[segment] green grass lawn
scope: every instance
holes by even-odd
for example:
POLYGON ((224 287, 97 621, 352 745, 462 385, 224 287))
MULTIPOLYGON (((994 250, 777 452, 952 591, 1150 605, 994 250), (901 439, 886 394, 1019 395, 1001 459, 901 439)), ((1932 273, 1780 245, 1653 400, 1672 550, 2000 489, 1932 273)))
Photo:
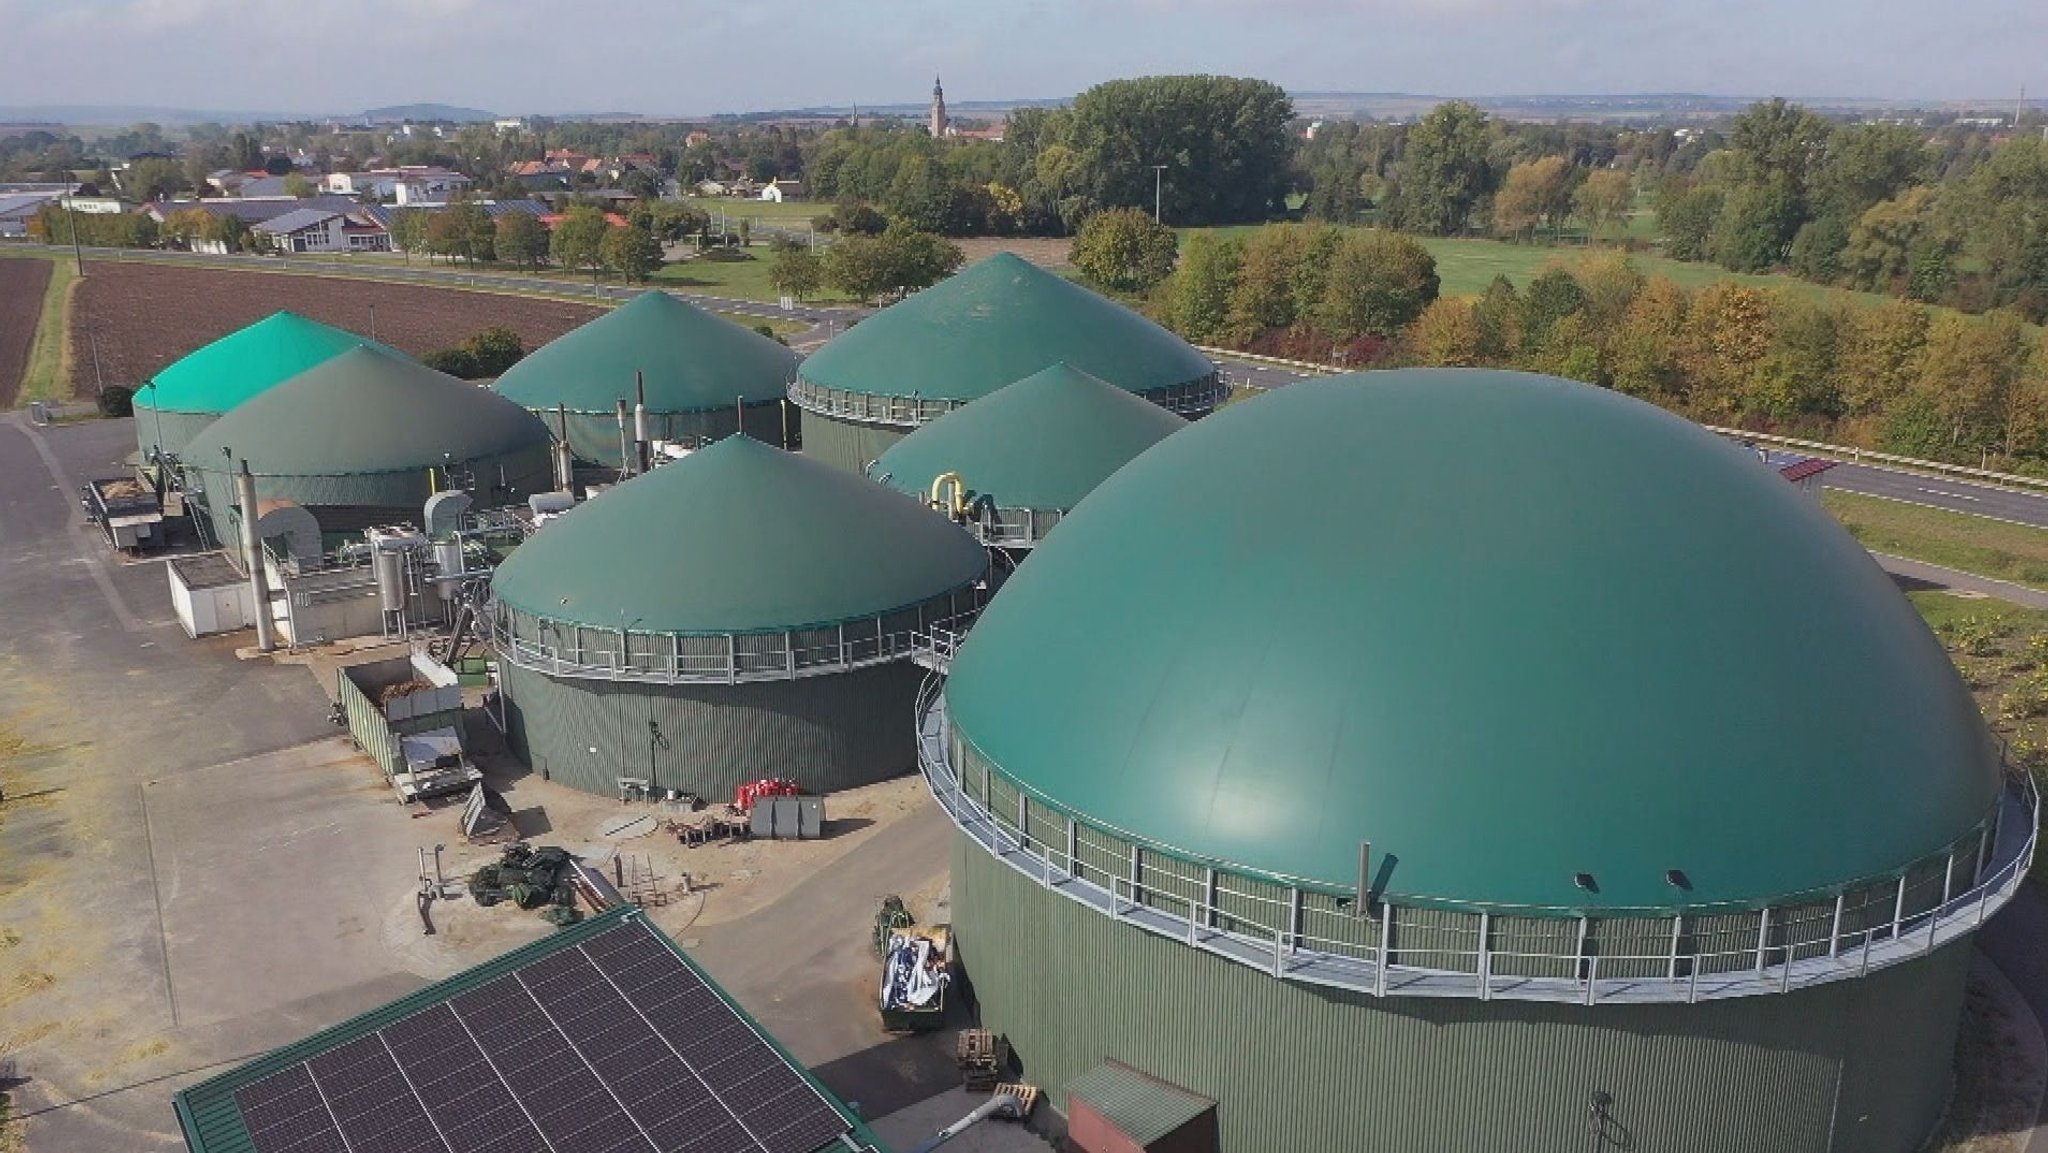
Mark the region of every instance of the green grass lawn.
POLYGON ((52 269, 17 403, 23 405, 35 400, 58 402, 70 399, 72 392, 72 376, 69 325, 70 294, 77 280, 73 264, 65 260, 51 260, 52 269))
MULTIPOLYGON (((698 259, 667 264, 653 278, 661 286, 762 301, 775 301, 780 295, 768 282, 773 259, 765 247, 757 245, 748 250, 754 259, 739 261, 717 261, 698 259)), ((826 290, 813 300, 822 303, 846 302, 849 298, 826 290)))
POLYGON ((1823 503, 1866 548, 2041 589, 2048 589, 2048 530, 1829 489, 1822 494, 1823 503))

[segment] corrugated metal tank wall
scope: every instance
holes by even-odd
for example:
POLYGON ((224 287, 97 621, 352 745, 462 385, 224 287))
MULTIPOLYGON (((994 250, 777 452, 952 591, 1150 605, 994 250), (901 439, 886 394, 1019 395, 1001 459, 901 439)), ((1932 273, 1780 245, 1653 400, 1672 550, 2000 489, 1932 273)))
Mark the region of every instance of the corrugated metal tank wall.
POLYGON ((769 776, 792 777, 811 792, 827 792, 871 783, 907 773, 915 767, 913 704, 923 670, 905 662, 795 680, 728 685, 657 686, 550 677, 503 662, 509 736, 515 753, 553 781, 598 794, 616 794, 618 777, 652 778, 654 788, 687 790, 709 799, 726 800, 739 784, 769 776))
POLYGON ((869 462, 877 459, 912 430, 863 424, 812 413, 807 415, 802 434, 804 455, 852 472, 861 473, 869 462))
MULTIPOLYGON (((676 413, 649 413, 649 436, 659 440, 719 439, 741 430, 739 413, 729 408, 706 412, 676 413)), ((613 468, 620 466, 620 439, 615 414, 569 414, 567 422, 572 453, 583 460, 613 468)), ((782 401, 746 406, 744 431, 757 439, 784 448, 782 401)), ((788 405, 788 426, 793 437, 801 426, 801 409, 788 405)), ((552 430, 558 429, 557 415, 552 411, 534 410, 552 430)))
POLYGON ((1056 1088, 1108 1057, 1218 1100, 1223 1147, 1233 1153, 1369 1153, 1633 1149, 1659 1153, 1907 1153, 1919 1149, 1945 1104, 1970 946, 1953 944, 1927 960, 1805 992, 1689 1005, 1583 1007, 1497 1001, 1373 998, 1287 982, 1116 922, 1037 885, 957 835, 953 851, 953 929, 984 1025, 1009 1035, 1029 1082, 1056 1088), (1587 1106, 1596 1089, 1614 1098, 1604 1144, 1596 1144, 1587 1106))
POLYGON ((151 448, 160 445, 166 454, 180 455, 190 441, 219 418, 221 414, 206 414, 165 411, 160 413, 148 408, 143 404, 136 404, 134 411, 135 428, 139 452, 146 461, 151 448))

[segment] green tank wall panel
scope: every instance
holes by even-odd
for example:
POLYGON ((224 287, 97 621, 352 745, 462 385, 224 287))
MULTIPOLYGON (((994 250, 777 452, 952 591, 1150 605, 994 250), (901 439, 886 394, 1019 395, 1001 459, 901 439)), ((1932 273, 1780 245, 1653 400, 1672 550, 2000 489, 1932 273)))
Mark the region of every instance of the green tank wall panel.
POLYGON ((596 794, 616 794, 618 777, 649 778, 654 788, 686 790, 710 799, 727 800, 739 784, 769 776, 793 778, 809 791, 822 793, 861 786, 907 773, 915 767, 913 704, 924 671, 906 661, 787 681, 700 685, 650 685, 552 677, 502 661, 509 737, 513 750, 535 770, 555 782, 596 794))
POLYGON ((803 455, 857 473, 862 473, 869 462, 876 460, 909 433, 911 429, 864 424, 809 412, 802 430, 803 455))
MULTIPOLYGON (((426 466, 413 470, 357 473, 350 475, 257 475, 256 486, 259 501, 287 500, 309 508, 326 534, 357 532, 365 519, 389 524, 393 518, 418 525, 437 483, 426 466), (347 514, 351 509, 380 510, 390 514, 369 518, 347 514), (338 510, 322 518, 322 510, 338 510)), ((478 509, 524 503, 529 495, 551 489, 552 464, 548 447, 542 443, 478 458, 454 461, 455 471, 473 476, 472 496, 478 509)), ((188 487, 201 495, 218 540, 232 544, 240 539, 233 509, 236 499, 234 475, 223 468, 221 457, 186 463, 185 476, 188 487)))
MULTIPOLYGON (((715 441, 739 431, 779 447, 787 447, 783 439, 784 401, 746 405, 743 430, 741 414, 733 408, 685 412, 648 412, 649 438, 673 441, 715 441)), ((579 459, 610 468, 620 467, 620 440, 615 413, 570 413, 566 416, 571 452, 579 459)), ((791 439, 796 438, 800 425, 801 410, 790 404, 786 414, 791 439)), ((551 410, 534 409, 551 431, 558 429, 558 415, 551 410)))
POLYGON ((1400 1153, 1633 1149, 1651 1153, 1913 1153, 1944 1109, 1970 948, 1955 944, 1922 961, 1796 993, 1693 1004, 1576 1006, 1523 1002, 1373 997, 1291 983, 1120 923, 1041 887, 956 834, 952 860, 954 933, 983 1024, 1008 1036, 1031 1084, 1060 1087, 1109 1058, 1217 1100, 1223 1148, 1231 1153, 1400 1153), (1595 1091, 1612 1095, 1603 1145, 1590 1127, 1589 1103, 1595 1091))
POLYGON ((146 461, 152 448, 160 448, 167 455, 182 455, 187 444, 218 419, 222 414, 151 410, 138 403, 134 409, 135 430, 139 452, 146 461))

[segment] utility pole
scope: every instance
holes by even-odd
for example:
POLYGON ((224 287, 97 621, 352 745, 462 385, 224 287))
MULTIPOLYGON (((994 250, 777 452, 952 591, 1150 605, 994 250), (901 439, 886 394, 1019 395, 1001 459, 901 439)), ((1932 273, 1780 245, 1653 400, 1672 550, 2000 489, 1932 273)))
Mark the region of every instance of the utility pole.
POLYGON ((75 269, 78 276, 83 277, 82 247, 76 222, 76 210, 72 198, 76 193, 67 196, 65 204, 67 217, 70 227, 71 237, 74 249, 75 269))
POLYGON ((1150 166, 1155 172, 1155 210, 1154 214, 1155 224, 1161 222, 1161 210, 1163 187, 1163 173, 1168 166, 1160 163, 1150 166))

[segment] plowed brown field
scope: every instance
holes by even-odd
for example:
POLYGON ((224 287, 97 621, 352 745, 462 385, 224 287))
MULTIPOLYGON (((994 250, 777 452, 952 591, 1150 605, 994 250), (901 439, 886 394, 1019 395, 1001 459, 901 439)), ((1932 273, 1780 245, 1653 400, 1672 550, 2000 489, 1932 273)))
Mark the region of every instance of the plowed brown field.
POLYGON ((51 272, 51 265, 47 260, 0 259, 0 411, 11 408, 17 399, 33 342, 51 272))
MULTIPOLYGON (((75 393, 89 397, 94 391, 94 355, 104 383, 135 387, 171 361, 281 308, 353 332, 369 335, 374 305, 376 339, 415 356, 455 345, 494 324, 515 330, 530 350, 600 314, 598 307, 542 299, 403 284, 133 263, 102 262, 88 265, 86 278, 76 290, 71 321, 75 393)), ((0 359, 0 381, 4 381, 5 361, 0 359)), ((0 331, 0 352, 8 347, 0 331)))

